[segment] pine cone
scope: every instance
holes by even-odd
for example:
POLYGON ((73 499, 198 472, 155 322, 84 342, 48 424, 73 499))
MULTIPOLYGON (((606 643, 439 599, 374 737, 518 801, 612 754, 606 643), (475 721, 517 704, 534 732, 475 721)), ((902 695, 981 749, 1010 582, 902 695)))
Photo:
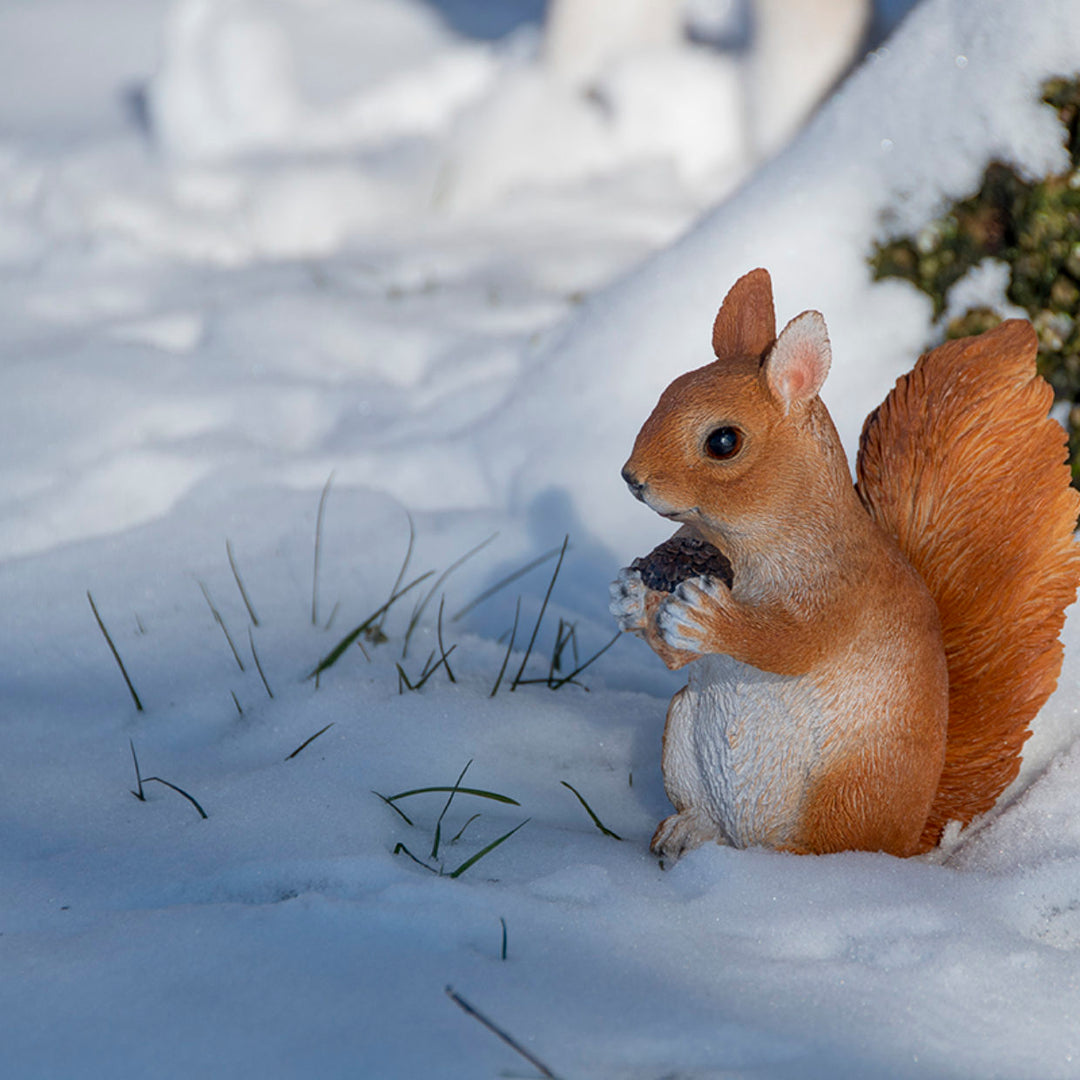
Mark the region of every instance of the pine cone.
POLYGON ((643 584, 651 590, 670 593, 684 580, 701 576, 714 577, 730 587, 734 579, 730 562, 718 549, 705 541, 694 537, 677 535, 661 544, 647 555, 636 559, 632 562, 630 568, 641 572, 643 584))

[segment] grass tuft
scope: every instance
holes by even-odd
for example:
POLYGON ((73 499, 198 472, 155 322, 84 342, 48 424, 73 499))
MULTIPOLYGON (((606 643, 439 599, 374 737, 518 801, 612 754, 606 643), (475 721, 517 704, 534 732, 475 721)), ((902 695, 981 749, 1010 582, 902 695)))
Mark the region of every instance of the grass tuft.
POLYGON ((577 676, 583 672, 612 647, 623 636, 621 631, 615 634, 611 640, 584 662, 580 664, 566 676, 555 680, 549 684, 552 690, 557 690, 569 683, 576 683, 577 676))
POLYGON ((417 691, 421 689, 432 675, 441 667, 445 666, 451 681, 456 681, 449 666, 448 658, 456 648, 455 644, 450 649, 445 651, 439 661, 434 663, 435 651, 431 652, 421 672, 419 679, 414 683, 409 679, 400 662, 394 663, 398 673, 398 691, 401 695, 406 688, 411 691, 417 691))
POLYGON ((623 635, 621 631, 616 633, 612 639, 587 660, 579 665, 567 675, 556 679, 551 671, 546 678, 520 679, 517 685, 546 685, 553 690, 559 690, 564 686, 570 684, 576 685, 587 691, 589 688, 577 681, 577 677, 601 656, 609 650, 623 635))
MULTIPOLYGON (((440 853, 445 846, 443 842, 443 827, 445 819, 457 796, 471 796, 495 801, 516 806, 521 805, 510 797, 486 790, 462 787, 462 782, 472 763, 471 759, 460 772, 453 786, 433 786, 405 791, 389 797, 373 791, 384 803, 396 811, 410 827, 415 823, 396 805, 396 801, 418 795, 433 793, 446 793, 447 797, 434 827, 431 848, 428 859, 437 862, 438 866, 433 866, 430 861, 419 859, 403 844, 398 844, 394 849, 394 854, 404 853, 427 869, 440 875, 457 878, 517 832, 529 819, 522 822, 465 860, 450 873, 445 871, 440 853)), ((472 814, 449 843, 453 844, 460 840, 468 826, 481 815, 472 814)))
POLYGON ((564 653, 567 645, 571 645, 575 666, 579 661, 576 628, 576 624, 567 622, 560 617, 550 663, 548 681, 550 686, 555 680, 555 673, 562 670, 564 653))
POLYGON ((117 649, 100 615, 89 590, 87 590, 87 596, 98 626, 107 643, 124 679, 126 685, 138 712, 144 711, 142 703, 135 689, 117 649))
POLYGON ((437 640, 440 659, 435 663, 435 650, 431 651, 422 669, 419 679, 414 684, 409 678, 400 662, 395 663, 398 674, 398 694, 402 694, 406 688, 411 691, 418 691, 440 667, 445 668, 449 681, 453 683, 457 681, 449 662, 449 658, 456 648, 456 644, 447 649, 443 641, 442 620, 445 597, 440 602, 439 613, 437 623, 437 640))
POLYGON ((306 678, 310 679, 318 677, 321 673, 334 665, 351 645, 363 634, 376 626, 376 621, 388 611, 401 597, 434 573, 430 571, 415 579, 403 588, 395 588, 388 600, 358 626, 343 638, 334 649, 324 656, 306 678))
POLYGON ((139 801, 146 802, 144 784, 159 783, 181 795, 196 809, 202 819, 206 820, 209 816, 197 800, 188 792, 171 782, 157 776, 145 777, 141 775, 138 760, 133 741, 129 739, 130 746, 137 779, 137 790, 130 791, 139 801))

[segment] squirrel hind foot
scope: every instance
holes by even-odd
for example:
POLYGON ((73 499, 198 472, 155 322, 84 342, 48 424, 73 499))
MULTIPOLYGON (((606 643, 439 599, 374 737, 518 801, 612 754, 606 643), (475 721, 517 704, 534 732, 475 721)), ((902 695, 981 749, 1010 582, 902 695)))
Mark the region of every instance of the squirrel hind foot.
POLYGON ((650 844, 651 853, 659 857, 661 869, 669 869, 686 853, 709 842, 727 845, 728 840, 718 825, 700 810, 690 807, 664 819, 657 828, 650 844))

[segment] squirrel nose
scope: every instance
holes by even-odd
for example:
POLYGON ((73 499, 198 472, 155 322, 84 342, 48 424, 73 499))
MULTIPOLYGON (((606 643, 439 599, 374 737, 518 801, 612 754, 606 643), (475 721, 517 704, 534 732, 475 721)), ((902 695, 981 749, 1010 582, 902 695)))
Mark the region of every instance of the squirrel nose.
POLYGON ((643 500, 643 493, 646 486, 643 482, 639 481, 627 464, 621 471, 621 475, 636 499, 643 500))

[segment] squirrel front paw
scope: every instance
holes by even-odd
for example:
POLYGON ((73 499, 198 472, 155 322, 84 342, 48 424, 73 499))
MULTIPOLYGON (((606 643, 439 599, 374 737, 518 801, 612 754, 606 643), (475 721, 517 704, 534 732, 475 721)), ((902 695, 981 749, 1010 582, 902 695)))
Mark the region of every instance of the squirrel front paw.
POLYGON ((693 806, 665 818, 657 828, 650 845, 650 850, 660 858, 661 869, 669 869, 684 854, 708 842, 726 844, 727 840, 720 828, 705 814, 693 806))
POLYGON ((646 596, 647 592, 640 571, 624 568, 619 573, 615 581, 611 583, 609 591, 610 595, 609 610, 621 631, 642 632, 647 624, 646 596))
POLYGON ((722 599, 726 586, 708 577, 699 577, 682 582, 660 606, 656 615, 656 626, 661 639, 672 649, 700 654, 717 651, 709 646, 709 637, 707 625, 709 607, 722 599))

